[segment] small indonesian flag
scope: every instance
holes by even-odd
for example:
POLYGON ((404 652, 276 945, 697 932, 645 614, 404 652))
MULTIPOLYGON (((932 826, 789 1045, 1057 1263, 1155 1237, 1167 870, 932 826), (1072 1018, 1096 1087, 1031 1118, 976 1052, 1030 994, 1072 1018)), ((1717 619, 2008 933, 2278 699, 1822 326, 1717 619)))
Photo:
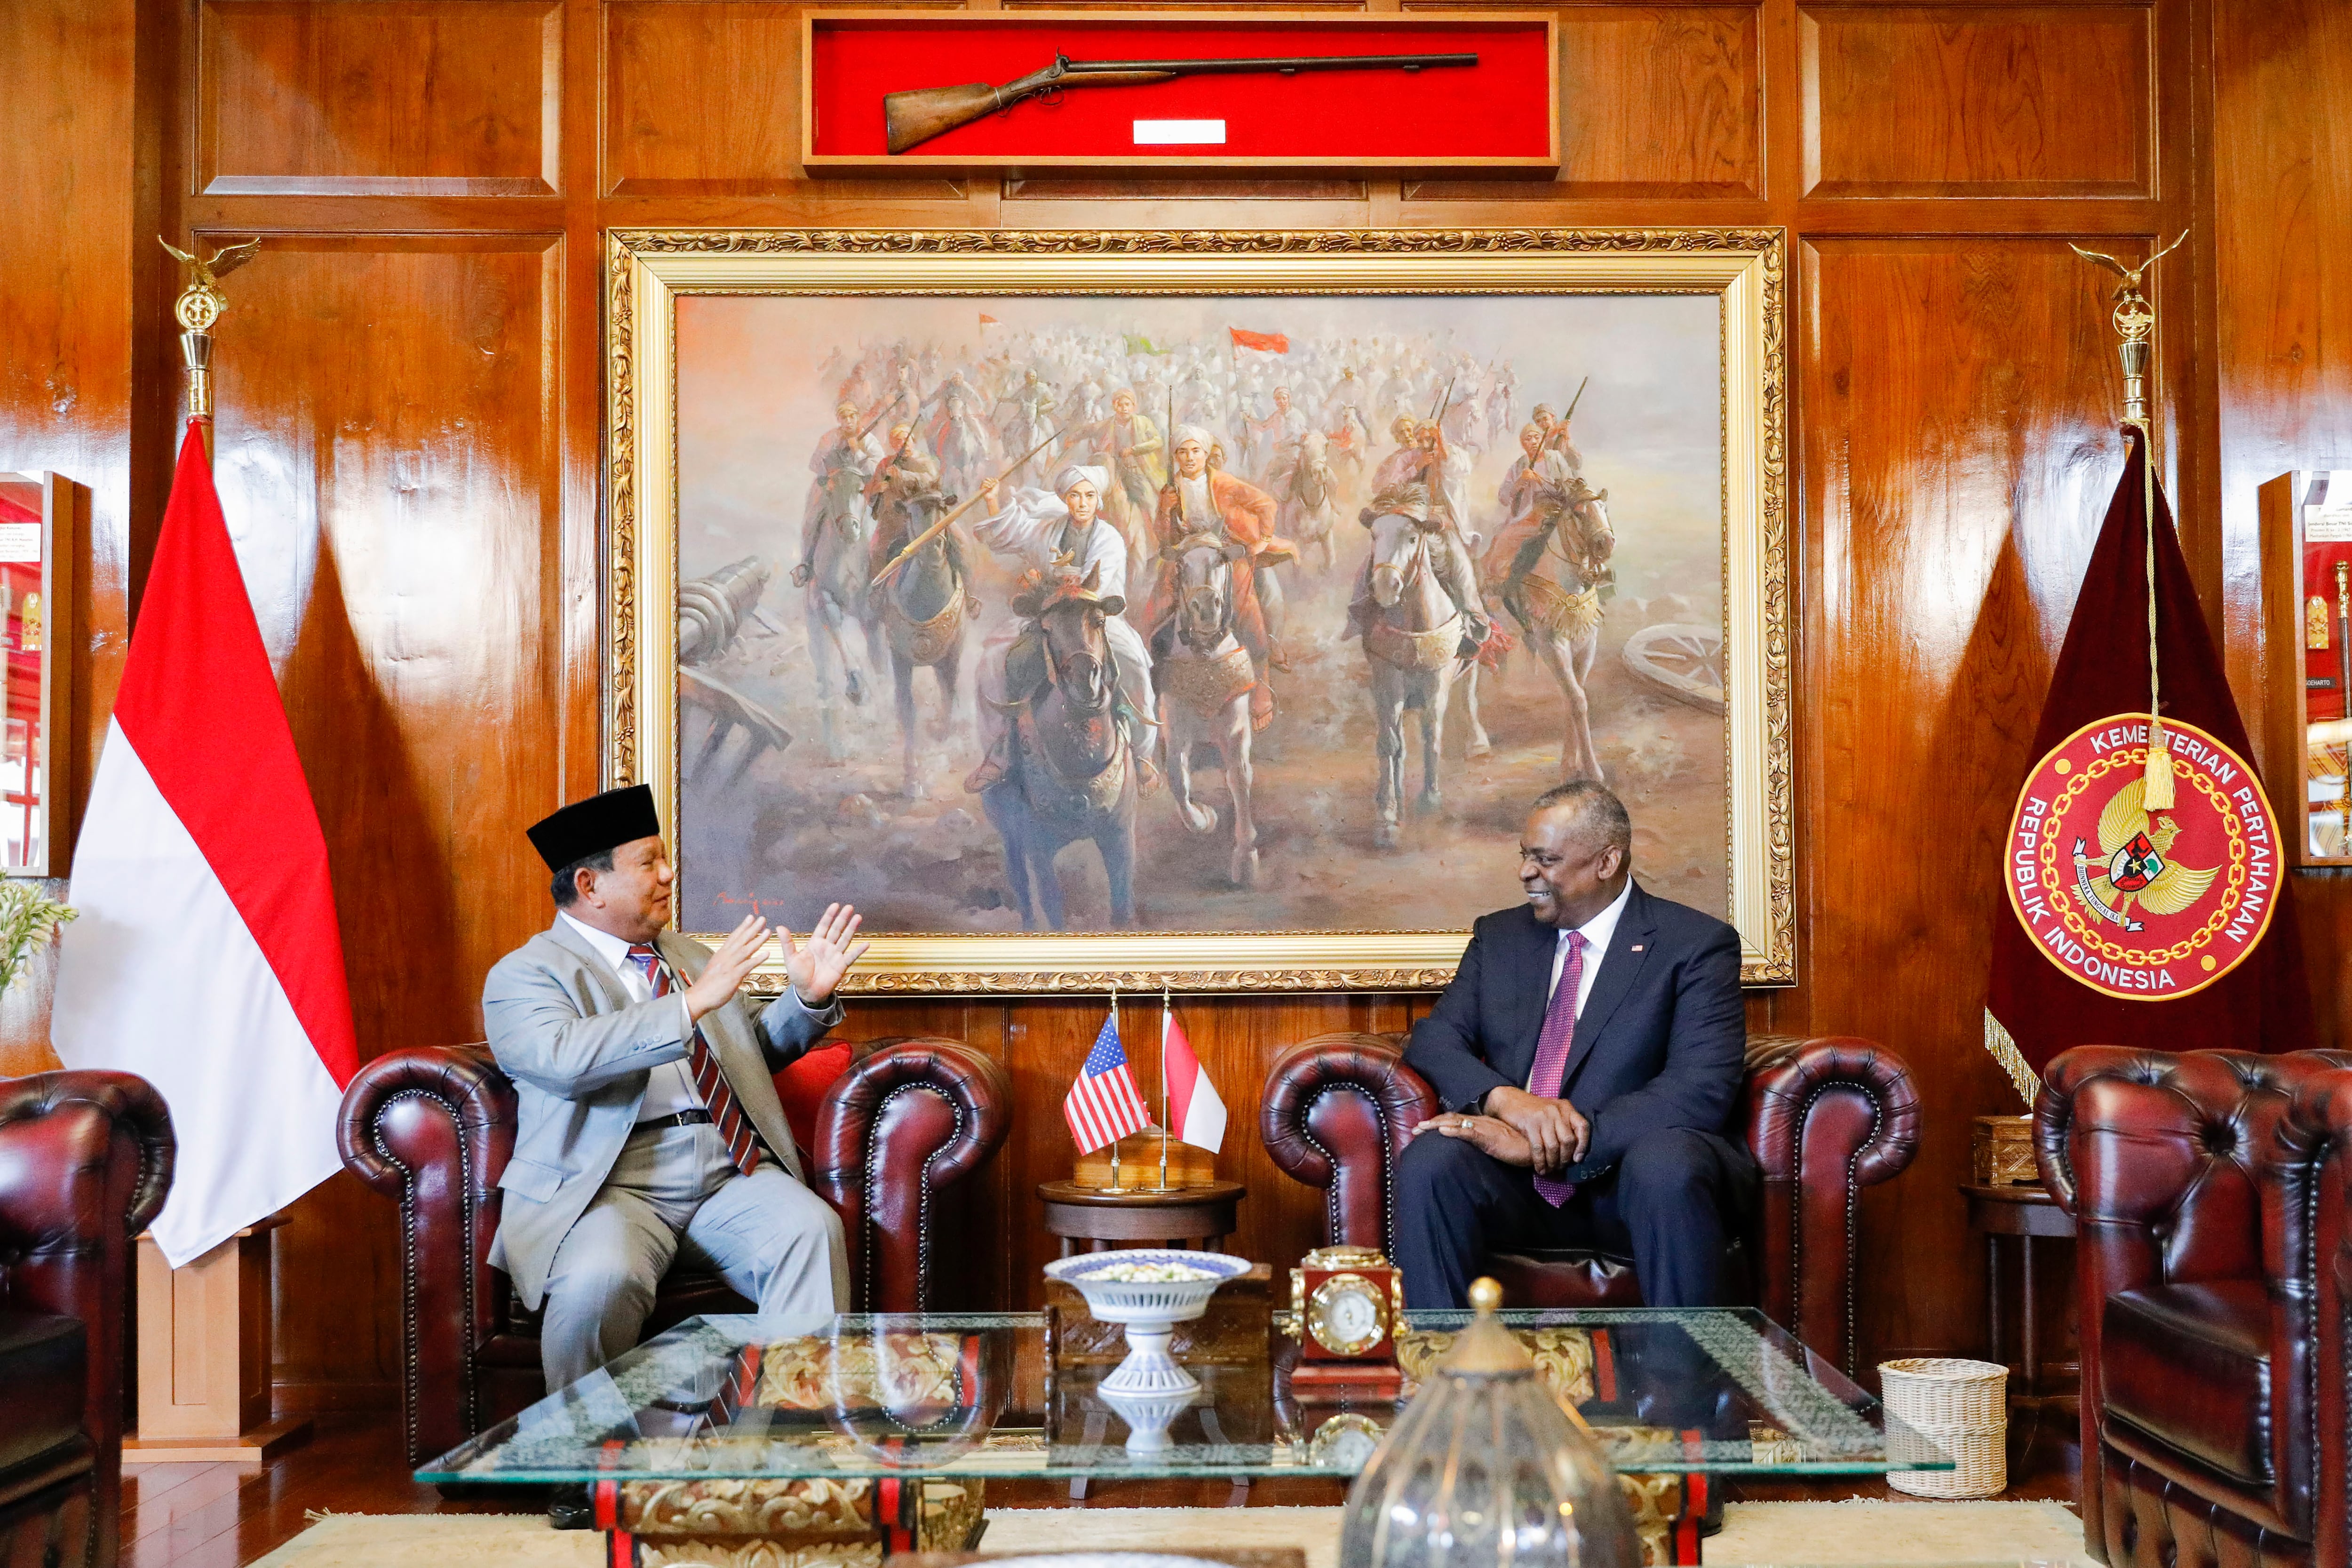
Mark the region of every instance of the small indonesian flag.
POLYGON ((978 317, 979 325, 983 329, 1001 324, 999 319, 986 313, 980 313, 978 317))
POLYGON ((1116 1009, 1109 1014, 1064 1102, 1064 1112, 1081 1153, 1089 1153, 1151 1124, 1149 1110, 1141 1098, 1118 1035, 1116 1009))
POLYGON ((1238 328, 1228 328, 1233 346, 1286 354, 1288 345, 1286 336, 1279 333, 1259 333, 1238 328))
POLYGON ((200 431, 191 421, 77 847, 68 897, 81 917, 64 931, 51 1033, 68 1068, 124 1069, 149 1079, 167 1101, 177 1145, 173 1184, 152 1232, 175 1268, 289 1203, 340 1169, 336 1131, 341 1092, 357 1069, 357 1047, 323 834, 210 474, 200 431))
POLYGON ((1228 1113, 1171 1010, 1163 1015, 1163 1070, 1166 1074, 1170 1130, 1180 1142, 1213 1152, 1220 1150, 1228 1113))

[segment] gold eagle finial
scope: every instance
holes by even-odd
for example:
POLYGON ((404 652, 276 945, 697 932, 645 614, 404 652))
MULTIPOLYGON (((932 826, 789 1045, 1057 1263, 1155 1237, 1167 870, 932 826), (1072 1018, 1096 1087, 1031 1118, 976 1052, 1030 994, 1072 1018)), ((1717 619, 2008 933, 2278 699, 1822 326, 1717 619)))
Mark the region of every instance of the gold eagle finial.
POLYGON ((209 258, 182 250, 158 237, 160 245, 188 270, 188 283, 176 302, 175 314, 185 331, 206 332, 226 309, 227 301, 217 287, 217 279, 252 259, 263 244, 260 237, 216 249, 209 258))

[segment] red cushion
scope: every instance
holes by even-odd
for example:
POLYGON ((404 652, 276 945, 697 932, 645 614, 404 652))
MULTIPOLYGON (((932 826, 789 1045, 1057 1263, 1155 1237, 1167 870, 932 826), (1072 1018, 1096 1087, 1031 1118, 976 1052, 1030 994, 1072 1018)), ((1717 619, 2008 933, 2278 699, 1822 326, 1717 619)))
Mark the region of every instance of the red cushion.
POLYGON ((814 1147, 817 1114, 828 1088, 851 1066, 852 1047, 849 1042, 833 1042, 805 1053, 772 1078, 795 1142, 803 1152, 814 1147))

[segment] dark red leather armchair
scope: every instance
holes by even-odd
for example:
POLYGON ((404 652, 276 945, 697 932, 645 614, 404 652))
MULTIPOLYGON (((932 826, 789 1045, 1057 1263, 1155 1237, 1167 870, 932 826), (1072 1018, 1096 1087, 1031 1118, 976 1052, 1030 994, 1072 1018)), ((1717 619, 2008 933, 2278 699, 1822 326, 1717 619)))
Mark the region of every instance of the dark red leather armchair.
MULTIPOLYGON (((1864 1039, 1754 1037, 1749 1042, 1743 1128, 1765 1174, 1763 1203, 1743 1247, 1759 1306, 1850 1373, 1855 1355, 1852 1275, 1855 1206, 1861 1188, 1891 1179, 1907 1167, 1917 1148, 1918 1108, 1906 1067, 1893 1053, 1864 1039)), ((1403 1035, 1331 1034, 1304 1041, 1277 1058, 1265 1088, 1260 1131, 1274 1162, 1297 1179, 1328 1191, 1328 1240, 1393 1250, 1389 1196, 1394 1164, 1412 1128, 1439 1109, 1434 1090, 1402 1060, 1403 1035)), ((1639 1306, 1642 1299, 1629 1260, 1588 1252, 1500 1254, 1488 1266, 1514 1305, 1639 1306)))
POLYGON ((2221 1050, 2174 1055, 2105 1046, 2067 1050, 2051 1064, 2034 1112, 2038 1163, 2046 1186, 2077 1223, 2077 1297, 2081 1352, 2082 1512, 2088 1548, 2116 1568, 2344 1563, 2346 1497, 2343 1289, 2347 1279, 2344 1151, 2352 1112, 2352 1054, 2312 1051, 2272 1058, 2221 1050))
MULTIPOLYGON (((393 1052, 362 1067, 343 1098, 339 1137, 345 1165, 373 1189, 402 1204, 404 1407, 411 1463, 442 1453, 543 1396, 536 1315, 524 1310, 505 1276, 488 1262, 500 1206, 499 1181, 517 1131, 513 1089, 484 1045, 393 1052)), ((909 1311, 934 1307, 935 1237, 950 1233, 961 1187, 1003 1141, 1012 1102, 1004 1071, 985 1055, 955 1040, 918 1038, 878 1042, 827 1089, 803 1162, 812 1185, 844 1218, 857 1310, 909 1311)), ((676 1270, 662 1283, 648 1333, 701 1313, 748 1312, 753 1309, 715 1276, 676 1270)))
POLYGON ((175 1146, 164 1101, 144 1079, 117 1071, 62 1071, 0 1081, 0 1562, 110 1568, 118 1551, 127 1299, 132 1279, 132 1240, 161 1207, 170 1185, 175 1146))

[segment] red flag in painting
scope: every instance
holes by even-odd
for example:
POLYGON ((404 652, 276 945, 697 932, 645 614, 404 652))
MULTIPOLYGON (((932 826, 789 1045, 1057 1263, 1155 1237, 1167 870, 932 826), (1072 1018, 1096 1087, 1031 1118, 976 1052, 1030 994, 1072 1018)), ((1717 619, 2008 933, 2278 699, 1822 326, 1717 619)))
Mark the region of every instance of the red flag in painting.
POLYGON ((2036 1075, 2062 1050, 2090 1043, 2171 1050, 2222 1047, 2280 1053, 2310 1044, 2311 1004, 2294 901, 2242 725, 2158 489, 2155 539, 2161 703, 2179 804, 2164 811, 2142 807, 2137 758, 2145 758, 2150 684, 2144 452, 2133 432, 2126 463, 2086 569, 2030 753, 2033 761, 2002 853, 2008 904, 1996 921, 1987 1008, 2036 1075))
POLYGON ((1278 333, 1260 333, 1238 328, 1228 328, 1233 346, 1286 354, 1288 348, 1287 336, 1278 333))
POLYGON ((51 1032, 68 1066, 131 1070, 155 1083, 170 1108, 178 1145, 173 1189, 152 1231, 174 1267, 283 1206, 339 1168, 334 1114, 358 1057, 323 834, 214 486, 198 427, 190 424, 76 853, 69 897, 81 917, 65 931, 51 1032))

